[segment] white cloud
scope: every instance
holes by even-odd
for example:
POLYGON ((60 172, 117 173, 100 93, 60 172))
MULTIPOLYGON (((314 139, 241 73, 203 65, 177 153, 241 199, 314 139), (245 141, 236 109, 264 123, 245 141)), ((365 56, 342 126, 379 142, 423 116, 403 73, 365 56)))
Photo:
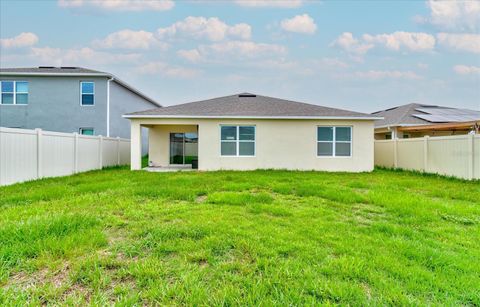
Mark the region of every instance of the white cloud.
POLYGON ((399 31, 389 34, 381 34, 377 35, 363 34, 363 40, 368 43, 380 44, 384 46, 388 49, 397 51, 401 49, 401 48, 405 48, 411 51, 427 51, 432 50, 435 46, 435 37, 429 34, 425 33, 416 33, 410 32, 399 31))
POLYGON ((202 59, 202 55, 200 53, 197 49, 193 49, 189 50, 178 50, 177 53, 178 56, 187 60, 194 63, 197 62, 198 62, 202 59))
POLYGON ((235 0, 234 2, 238 5, 248 7, 268 7, 289 8, 295 8, 299 7, 303 4, 304 0, 235 0))
POLYGON ((352 73, 339 75, 344 78, 364 79, 372 80, 393 79, 418 80, 423 78, 412 71, 395 71, 397 70, 389 71, 385 71, 372 70, 368 71, 360 71, 352 73))
POLYGON ((216 17, 207 18, 203 17, 197 17, 189 16, 183 20, 175 23, 168 27, 158 29, 157 33, 160 38, 175 37, 179 37, 183 36, 198 39, 207 39, 211 41, 221 41, 228 37, 247 40, 251 38, 251 26, 247 24, 242 23, 230 26, 216 17))
POLYGON ((253 42, 249 41, 228 41, 226 42, 216 43, 209 45, 203 45, 198 48, 200 53, 203 55, 213 54, 227 56, 234 56, 246 58, 251 58, 264 56, 281 55, 286 54, 286 48, 283 46, 274 44, 258 43, 253 42))
POLYGON ((428 18, 424 18, 425 21, 441 28, 461 30, 474 30, 480 28, 480 1, 476 0, 463 1, 459 0, 443 1, 429 0, 426 5, 430 10, 430 15, 428 18))
POLYGON ((79 49, 65 49, 46 47, 41 48, 32 48, 30 53, 27 57, 34 61, 44 63, 45 65, 64 66, 73 66, 77 65, 81 66, 94 65, 102 65, 137 61, 142 56, 138 54, 120 54, 97 51, 87 47, 79 49))
POLYGON ((480 34, 461 34, 441 33, 437 33, 437 39, 439 44, 446 47, 450 49, 461 51, 476 53, 480 53, 480 34))
POLYGON ((168 48, 168 44, 167 44, 156 39, 153 33, 145 31, 135 31, 126 29, 116 32, 112 33, 107 36, 103 39, 93 41, 93 46, 97 48, 110 49, 149 49, 153 47, 156 47, 164 50, 168 48))
POLYGON ((170 0, 59 0, 58 3, 59 7, 74 9, 87 8, 100 9, 110 11, 143 11, 147 10, 160 11, 164 11, 172 9, 175 6, 174 1, 170 0))
POLYGON ((462 75, 475 74, 480 74, 480 67, 474 66, 459 65, 455 65, 453 68, 453 71, 458 74, 462 75))
POLYGON ((173 66, 163 62, 152 62, 139 66, 136 70, 139 74, 154 75, 158 74, 164 76, 176 78, 187 79, 192 78, 198 76, 201 72, 198 70, 186 68, 185 67, 173 66))
POLYGON ((298 15, 290 19, 284 19, 281 23, 281 28, 286 31, 300 33, 310 34, 314 34, 317 30, 317 26, 312 18, 307 14, 302 14, 304 15, 298 15))
POLYGON ((12 38, 10 38, 0 39, 0 46, 3 48, 16 48, 29 47, 34 45, 39 41, 38 36, 33 33, 29 32, 23 32, 18 35, 12 38))
POLYGON ((341 48, 348 52, 353 53, 358 55, 362 55, 364 54, 369 50, 374 47, 374 45, 370 43, 364 43, 353 37, 353 34, 349 32, 344 32, 333 42, 329 45, 332 46, 336 46, 341 48))
POLYGON ((337 58, 324 58, 320 61, 319 65, 324 66, 334 67, 339 68, 346 68, 350 66, 346 63, 342 61, 337 58))

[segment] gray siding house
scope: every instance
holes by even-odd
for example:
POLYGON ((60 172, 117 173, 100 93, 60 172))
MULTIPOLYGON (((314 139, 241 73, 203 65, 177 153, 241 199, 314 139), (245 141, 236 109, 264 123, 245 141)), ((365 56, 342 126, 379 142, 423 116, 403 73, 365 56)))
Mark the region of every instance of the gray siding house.
MULTIPOLYGON (((162 106, 155 101, 119 79, 112 74, 78 67, 40 67, 36 68, 0 68, 0 127, 33 129, 38 128, 51 131, 97 135, 115 137, 130 138, 130 125, 128 120, 123 118, 123 114, 162 106)), ((146 141, 148 137, 146 128, 142 136, 146 141)))

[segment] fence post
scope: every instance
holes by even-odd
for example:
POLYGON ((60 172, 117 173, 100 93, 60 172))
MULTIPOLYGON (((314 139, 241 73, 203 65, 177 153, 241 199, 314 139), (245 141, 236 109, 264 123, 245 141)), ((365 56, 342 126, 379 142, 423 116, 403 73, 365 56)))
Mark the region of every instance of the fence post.
POLYGON ((120 148, 121 148, 120 144, 121 140, 120 142, 120 137, 117 136, 116 139, 117 137, 117 166, 120 165, 120 156, 121 158, 120 152, 120 148))
POLYGON ((103 136, 100 135, 99 138, 99 169, 102 169, 103 167, 103 136))
POLYGON ((423 160, 423 166, 424 172, 428 172, 428 145, 429 137, 430 136, 426 135, 423 140, 423 155, 424 153, 423 160))
POLYGON ((74 174, 78 172, 78 152, 79 136, 77 132, 74 132, 73 134, 74 138, 74 142, 73 159, 74 163, 73 168, 73 172, 74 174))
POLYGON ((35 129, 36 133, 37 147, 36 149, 37 153, 37 179, 43 178, 42 177, 42 173, 43 169, 42 164, 42 130, 38 128, 35 129))
POLYGON ((394 168, 397 168, 398 166, 398 153, 397 149, 398 145, 398 140, 395 136, 394 141, 394 168))
POLYGON ((468 138, 468 143, 467 141, 468 147, 468 152, 467 150, 468 156, 467 155, 468 162, 468 173, 467 178, 471 180, 472 179, 474 178, 474 156, 475 158, 474 151, 474 135, 472 134, 467 135, 468 138))

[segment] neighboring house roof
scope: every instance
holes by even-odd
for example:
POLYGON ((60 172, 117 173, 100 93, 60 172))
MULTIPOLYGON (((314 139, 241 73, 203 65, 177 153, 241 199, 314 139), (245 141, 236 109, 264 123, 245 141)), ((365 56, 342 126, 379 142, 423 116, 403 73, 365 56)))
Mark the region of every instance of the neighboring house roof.
POLYGON ((27 75, 36 76, 71 76, 100 77, 104 77, 111 78, 113 81, 129 90, 155 105, 161 107, 161 105, 153 99, 144 94, 140 91, 118 78, 112 74, 100 71, 79 67, 68 67, 64 66, 60 67, 46 66, 38 66, 40 67, 20 68, 0 68, 0 76, 29 76, 27 75))
POLYGON ((127 114, 123 117, 130 118, 272 118, 299 119, 320 118, 343 119, 362 119, 369 120, 378 119, 379 117, 367 114, 303 103, 247 93, 233 95, 194 102, 127 114))
POLYGON ((480 120, 480 111, 439 106, 414 103, 404 105, 385 110, 375 112, 371 115, 382 116, 384 119, 375 121, 375 127, 378 128, 382 127, 405 126, 428 125, 435 123, 464 122, 480 120))

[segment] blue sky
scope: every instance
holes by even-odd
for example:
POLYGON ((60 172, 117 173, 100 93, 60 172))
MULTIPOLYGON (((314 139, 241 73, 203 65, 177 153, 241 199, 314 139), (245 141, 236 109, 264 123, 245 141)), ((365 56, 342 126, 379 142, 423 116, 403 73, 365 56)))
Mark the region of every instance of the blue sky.
POLYGON ((164 105, 168 105, 248 91, 260 94, 334 107, 370 112, 411 102, 480 109, 480 1, 288 1, 262 0, 210 1, 88 0, 24 1, 2 0, 0 4, 0 67, 59 66, 80 66, 110 72, 141 90, 164 105))

